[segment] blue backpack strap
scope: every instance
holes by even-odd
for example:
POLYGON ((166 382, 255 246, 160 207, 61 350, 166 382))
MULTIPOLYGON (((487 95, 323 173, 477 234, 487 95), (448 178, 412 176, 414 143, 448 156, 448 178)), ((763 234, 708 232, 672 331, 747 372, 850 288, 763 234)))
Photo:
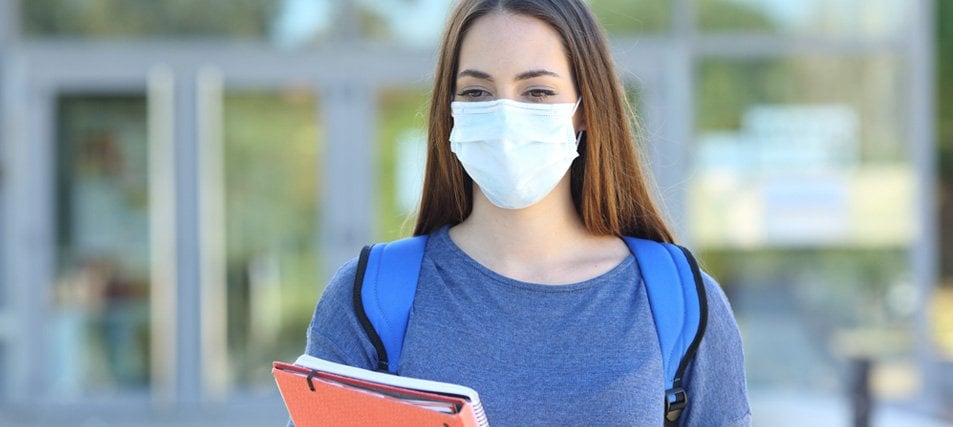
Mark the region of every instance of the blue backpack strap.
POLYGON ((707 303, 705 290, 700 271, 695 260, 688 250, 676 245, 629 237, 624 237, 625 241, 636 258, 644 281, 662 352, 663 368, 665 379, 665 411, 666 425, 675 425, 683 409, 687 406, 688 396, 682 385, 682 378, 700 343, 706 327, 707 317, 707 303))
POLYGON ((396 374, 410 312, 415 294, 427 238, 423 235, 391 242, 367 246, 362 250, 355 275, 353 296, 355 313, 376 350, 378 358, 378 370, 396 374))

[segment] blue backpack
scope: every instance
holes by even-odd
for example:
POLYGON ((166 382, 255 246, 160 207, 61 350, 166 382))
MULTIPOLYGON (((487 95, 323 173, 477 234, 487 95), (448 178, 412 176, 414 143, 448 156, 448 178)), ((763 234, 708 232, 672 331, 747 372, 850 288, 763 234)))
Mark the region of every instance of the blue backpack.
MULTIPOLYGON (((643 277, 662 352, 663 368, 665 376, 665 413, 666 425, 675 425, 687 404, 688 396, 682 385, 682 378, 700 343, 706 327, 707 315, 706 295, 700 271, 695 260, 687 249, 676 245, 629 237, 624 237, 625 241, 636 259, 643 277)), ((354 309, 378 355, 378 370, 396 374, 410 312, 414 298, 427 239, 426 234, 388 243, 383 243, 364 247, 359 258, 353 289, 354 309)))

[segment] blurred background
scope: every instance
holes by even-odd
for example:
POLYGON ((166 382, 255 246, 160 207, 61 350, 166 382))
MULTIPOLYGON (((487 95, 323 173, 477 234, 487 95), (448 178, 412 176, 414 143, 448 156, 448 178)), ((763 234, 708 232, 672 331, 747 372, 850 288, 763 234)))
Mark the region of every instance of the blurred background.
MULTIPOLYGON (((366 243, 406 236, 421 183, 427 104, 439 36, 451 2, 435 0, 0 0, 0 425, 283 425, 286 415, 270 373, 272 360, 291 361, 304 350, 306 325, 329 276, 366 243)), ((953 0, 588 0, 611 37, 614 56, 636 109, 661 196, 682 241, 696 250, 705 268, 720 280, 734 307, 745 341, 752 410, 756 426, 953 426, 953 83, 953 0)))

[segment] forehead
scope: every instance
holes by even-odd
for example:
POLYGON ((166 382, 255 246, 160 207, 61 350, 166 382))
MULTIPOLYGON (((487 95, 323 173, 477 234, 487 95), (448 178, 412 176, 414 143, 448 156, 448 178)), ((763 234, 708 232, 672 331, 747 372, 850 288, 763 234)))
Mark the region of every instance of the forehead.
POLYGON ((493 12, 474 21, 462 40, 459 61, 459 70, 474 69, 502 78, 508 78, 526 70, 545 69, 556 72, 562 76, 570 76, 570 65, 562 39, 558 32, 548 24, 536 18, 505 12, 493 12))

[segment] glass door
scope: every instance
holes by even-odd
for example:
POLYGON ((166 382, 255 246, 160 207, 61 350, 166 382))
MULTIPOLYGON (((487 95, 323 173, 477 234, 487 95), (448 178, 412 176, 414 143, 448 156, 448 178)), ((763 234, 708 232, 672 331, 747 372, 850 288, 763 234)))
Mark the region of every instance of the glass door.
MULTIPOLYGON (((311 87, 290 84, 276 87, 226 86, 221 93, 220 149, 203 164, 208 172, 201 175, 205 183, 218 182, 214 186, 202 185, 208 191, 202 197, 221 202, 220 225, 203 210, 203 219, 212 232, 203 246, 203 259, 210 260, 202 268, 220 271, 223 284, 220 297, 225 314, 219 336, 206 336, 206 340, 223 342, 229 366, 220 381, 231 388, 268 393, 274 392, 274 383, 268 368, 273 360, 292 360, 304 352, 305 331, 325 280, 319 245, 321 183, 319 167, 323 152, 323 135, 319 112, 319 97, 311 87), (221 250, 220 258, 207 253, 217 248, 221 250), (211 167, 217 154, 219 167, 211 167), (217 179, 208 173, 219 173, 217 179)), ((214 317, 216 310, 207 304, 204 308, 214 317)), ((217 285, 209 281, 202 285, 215 289, 217 285)))
POLYGON ((275 404, 267 408, 280 413, 281 406, 269 369, 274 360, 291 361, 304 352, 306 329, 327 277, 322 261, 324 251, 320 243, 323 188, 321 163, 325 161, 323 121, 319 106, 321 100, 314 86, 280 75, 250 78, 239 71, 211 65, 200 68, 196 80, 197 180, 198 276, 199 327, 201 386, 204 399, 233 401, 251 397, 255 404, 275 404))
POLYGON ((12 185, 6 219, 11 247, 18 248, 6 275, 12 282, 10 324, 29 325, 11 329, 15 346, 8 347, 4 363, 10 374, 6 379, 12 402, 31 404, 41 397, 45 403, 72 405, 114 399, 138 401, 147 404, 152 398, 169 399, 175 392, 176 346, 175 342, 177 278, 175 236, 175 156, 172 125, 173 87, 171 72, 160 67, 145 71, 124 70, 117 76, 74 74, 72 81, 64 75, 70 67, 49 67, 23 60, 17 70, 18 91, 10 95, 28 118, 11 135, 17 139, 7 164, 14 166, 6 174, 12 185), (45 73, 30 73, 33 67, 51 70, 45 73))
MULTIPOLYGON (((267 76, 254 84, 225 84, 222 69, 206 66, 193 72, 158 65, 143 75, 110 76, 78 83, 60 75, 44 76, 28 81, 37 119, 31 123, 29 138, 41 142, 15 152, 14 181, 28 183, 15 193, 12 226, 50 234, 34 241, 27 232, 17 236, 23 257, 35 262, 12 262, 18 279, 17 320, 45 333, 22 333, 11 358, 16 403, 31 404, 39 396, 72 411, 77 419, 96 418, 92 403, 101 403, 111 417, 191 403, 244 402, 249 404, 229 419, 252 425, 284 415, 268 366, 275 360, 292 360, 304 351, 306 327, 326 279, 320 242, 323 135, 317 90, 280 76, 267 76)), ((63 411, 50 411, 51 420, 66 416, 63 411)))
POLYGON ((35 185, 48 192, 51 203, 33 212, 52 233, 31 255, 51 262, 25 277, 47 292, 35 292, 27 307, 45 315, 36 319, 47 332, 24 349, 20 361, 35 385, 34 391, 66 404, 115 397, 170 400, 175 392, 175 375, 179 356, 176 343, 178 278, 176 236, 176 170, 173 121, 174 84, 171 70, 157 66, 138 79, 115 79, 109 85, 91 84, 84 90, 66 89, 56 77, 35 81, 36 87, 50 87, 35 92, 39 110, 49 111, 48 122, 38 121, 31 135, 39 141, 50 141, 31 160, 47 165, 46 176, 35 175, 36 181, 49 180, 49 185, 35 185))

